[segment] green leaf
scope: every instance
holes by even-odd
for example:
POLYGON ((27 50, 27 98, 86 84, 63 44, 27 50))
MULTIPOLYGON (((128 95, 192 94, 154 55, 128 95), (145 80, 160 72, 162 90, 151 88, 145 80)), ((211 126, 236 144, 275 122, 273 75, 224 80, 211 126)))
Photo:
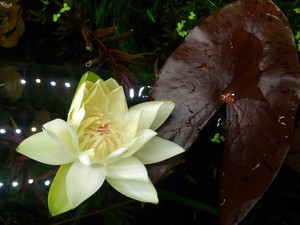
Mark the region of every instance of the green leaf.
POLYGON ((177 23, 177 24, 176 30, 179 34, 180 30, 181 32, 183 28, 186 21, 185 20, 181 20, 181 21, 177 23))
POLYGON ((294 8, 294 11, 299 14, 300 14, 300 8, 294 8))
POLYGON ((53 16, 53 21, 56 22, 57 22, 58 18, 62 15, 59 13, 55 14, 53 16))
POLYGON ((106 1, 100 1, 100 5, 99 3, 98 8, 96 4, 97 4, 95 0, 95 22, 96 26, 98 26, 104 14, 106 6, 106 1))
POLYGON ((187 31, 181 31, 177 33, 179 34, 178 35, 182 36, 180 37, 185 37, 187 35, 187 31))
POLYGON ((150 18, 153 23, 156 23, 156 19, 154 17, 151 11, 152 10, 147 9, 147 14, 149 18, 150 18))
POLYGON ((197 18, 195 13, 192 11, 191 11, 189 16, 187 17, 191 20, 195 20, 197 18))
POLYGON ((297 31, 295 37, 296 40, 300 40, 300 31, 297 31))
POLYGON ((44 5, 48 6, 49 4, 49 0, 40 0, 44 5))
POLYGON ((216 133, 212 139, 211 138, 211 142, 218 143, 218 144, 224 141, 225 141, 225 140, 224 136, 219 134, 220 133, 216 133))

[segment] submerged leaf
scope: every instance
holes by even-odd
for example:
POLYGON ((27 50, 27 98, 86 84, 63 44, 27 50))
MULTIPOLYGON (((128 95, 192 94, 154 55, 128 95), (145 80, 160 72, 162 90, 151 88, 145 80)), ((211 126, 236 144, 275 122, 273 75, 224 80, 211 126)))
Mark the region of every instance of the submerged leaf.
POLYGON ((19 39, 23 34, 25 30, 25 25, 24 21, 22 17, 22 8, 20 5, 14 4, 12 4, 16 2, 10 2, 8 3, 4 1, 1 1, 0 10, 0 46, 7 48, 9 48, 13 47, 17 45, 19 41, 19 39))
POLYGON ((224 7, 213 14, 191 31, 184 41, 168 60, 160 72, 152 96, 157 100, 164 99, 176 102, 176 107, 167 123, 158 130, 160 136, 176 142, 188 149, 197 138, 199 133, 218 108, 227 102, 227 125, 225 139, 225 146, 222 163, 220 196, 221 216, 221 225, 229 225, 239 223, 260 198, 276 175, 292 142, 294 126, 294 118, 298 104, 299 72, 299 65, 293 35, 287 20, 283 14, 270 0, 239 0, 224 7))
POLYGON ((23 91, 23 86, 21 82, 21 75, 18 71, 11 67, 1 67, 0 70, 0 99, 3 98, 8 99, 12 102, 14 102, 18 100, 22 95, 23 91))

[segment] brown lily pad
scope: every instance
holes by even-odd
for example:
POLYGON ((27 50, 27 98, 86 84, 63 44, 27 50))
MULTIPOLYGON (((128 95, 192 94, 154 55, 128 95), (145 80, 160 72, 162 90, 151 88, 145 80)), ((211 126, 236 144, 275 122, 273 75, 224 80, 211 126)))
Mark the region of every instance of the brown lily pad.
POLYGON ((221 175, 220 202, 221 213, 220 218, 222 225, 238 224, 262 196, 278 172, 291 145, 293 138, 295 116, 298 104, 298 96, 300 69, 292 31, 284 14, 269 0, 239 0, 227 5, 214 13, 191 31, 182 44, 174 51, 161 70, 152 95, 154 99, 168 99, 176 102, 176 107, 170 119, 158 131, 160 135, 179 144, 188 149, 196 139, 207 122, 223 104, 227 103, 227 123, 221 175))
POLYGON ((23 86, 20 81, 21 81, 21 75, 17 70, 12 67, 0 67, 0 100, 3 99, 8 99, 12 102, 16 101, 17 100, 22 96, 23 90, 23 86))
POLYGON ((16 5, 16 0, 11 0, 13 1, 1 1, 0 8, 0 46, 2 46, 8 48, 13 47, 18 44, 19 40, 20 36, 21 37, 25 30, 25 25, 24 21, 22 17, 22 9, 20 5, 16 5))

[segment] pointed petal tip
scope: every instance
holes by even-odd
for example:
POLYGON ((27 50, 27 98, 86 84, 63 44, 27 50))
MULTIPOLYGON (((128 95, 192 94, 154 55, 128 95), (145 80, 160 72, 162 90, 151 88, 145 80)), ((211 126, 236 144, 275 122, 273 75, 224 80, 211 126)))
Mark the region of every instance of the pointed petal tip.
POLYGON ((151 101, 140 103, 129 108, 129 112, 136 112, 133 115, 138 112, 141 112, 141 116, 139 122, 139 129, 145 129, 149 128, 155 130, 159 127, 165 122, 172 112, 175 106, 175 102, 171 101, 166 101, 161 100, 157 101, 151 101))
POLYGON ((170 158, 183 153, 185 152, 185 149, 179 145, 171 141, 162 138, 157 136, 155 136, 144 146, 138 151, 133 155, 143 162, 145 164, 150 164, 159 162, 170 158))
POLYGON ((145 181, 129 180, 123 180, 107 178, 106 179, 111 186, 119 192, 124 195, 128 197, 136 200, 141 202, 157 204, 158 202, 158 195, 154 186, 150 180, 149 178, 148 181, 144 182, 145 181))
POLYGON ((175 107, 176 103, 173 101, 161 100, 162 104, 158 110, 157 115, 150 128, 154 130, 158 129, 167 119, 171 114, 175 107))
POLYGON ((57 145, 45 132, 39 132, 27 138, 20 143, 16 149, 17 152, 26 156, 34 160, 45 164, 52 165, 59 165, 73 161, 73 156, 62 146, 57 145))
POLYGON ((54 217, 64 213, 73 209, 74 208, 70 208, 63 210, 55 208, 54 208, 50 205, 48 205, 50 216, 50 217, 54 217))

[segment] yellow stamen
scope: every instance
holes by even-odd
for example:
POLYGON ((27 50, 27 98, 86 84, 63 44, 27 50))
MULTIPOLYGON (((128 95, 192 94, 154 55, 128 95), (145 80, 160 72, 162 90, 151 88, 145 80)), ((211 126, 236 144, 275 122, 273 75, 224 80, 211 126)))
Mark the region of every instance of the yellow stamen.
POLYGON ((99 162, 104 160, 107 155, 119 148, 122 142, 123 142, 123 138, 122 127, 110 118, 103 118, 103 115, 99 113, 97 116, 92 116, 88 118, 83 120, 78 130, 79 142, 81 151, 86 151, 91 149, 95 149, 95 161, 99 162))

